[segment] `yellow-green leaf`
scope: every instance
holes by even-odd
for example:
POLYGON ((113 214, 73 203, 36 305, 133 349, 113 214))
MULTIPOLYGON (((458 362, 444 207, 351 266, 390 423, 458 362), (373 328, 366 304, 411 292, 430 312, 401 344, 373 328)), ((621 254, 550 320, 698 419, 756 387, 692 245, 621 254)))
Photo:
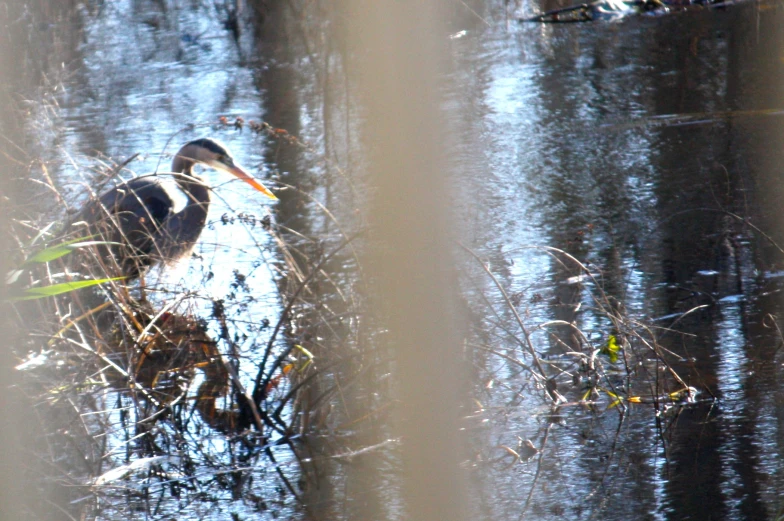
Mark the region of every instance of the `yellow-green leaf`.
POLYGON ((299 372, 303 372, 313 361, 315 357, 311 352, 302 346, 297 343, 294 347, 302 353, 306 358, 306 362, 299 367, 298 370, 299 372))
POLYGON ((618 355, 620 351, 620 347, 618 343, 616 335, 609 335, 607 342, 603 348, 600 351, 601 354, 608 356, 611 363, 616 363, 618 360, 618 355))
POLYGON ((30 288, 26 290, 20 295, 10 298, 11 301, 17 301, 30 300, 54 296, 76 290, 101 284, 106 282, 124 279, 126 277, 116 277, 114 278, 109 278, 67 282, 40 287, 30 288))
POLYGON ((618 395, 614 393, 613 392, 603 388, 600 388, 600 390, 604 392, 610 396, 611 397, 616 399, 620 399, 618 395))
POLYGON ((119 243, 107 241, 88 241, 94 236, 89 236, 68 241, 42 250, 34 254, 24 261, 23 266, 28 266, 32 264, 48 262, 64 256, 79 248, 94 245, 114 245, 119 243))

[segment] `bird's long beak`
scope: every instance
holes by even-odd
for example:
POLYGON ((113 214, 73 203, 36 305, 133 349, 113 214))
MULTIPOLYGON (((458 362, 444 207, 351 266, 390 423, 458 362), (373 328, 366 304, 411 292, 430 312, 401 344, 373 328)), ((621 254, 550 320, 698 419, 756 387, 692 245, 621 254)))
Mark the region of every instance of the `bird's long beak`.
POLYGON ((273 200, 279 199, 267 188, 257 181, 247 173, 241 168, 235 165, 226 169, 227 172, 244 181, 273 200))

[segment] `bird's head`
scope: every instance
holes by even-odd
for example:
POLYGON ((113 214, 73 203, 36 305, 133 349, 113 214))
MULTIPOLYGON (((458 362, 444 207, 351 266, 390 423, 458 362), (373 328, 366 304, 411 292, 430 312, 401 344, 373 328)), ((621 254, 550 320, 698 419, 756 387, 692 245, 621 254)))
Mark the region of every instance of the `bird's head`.
POLYGON ((273 199, 278 199, 272 192, 248 174, 244 169, 237 165, 225 145, 216 140, 209 138, 201 138, 186 143, 177 154, 173 163, 173 171, 178 171, 177 167, 189 163, 200 163, 216 170, 228 173, 246 182, 259 191, 273 199))

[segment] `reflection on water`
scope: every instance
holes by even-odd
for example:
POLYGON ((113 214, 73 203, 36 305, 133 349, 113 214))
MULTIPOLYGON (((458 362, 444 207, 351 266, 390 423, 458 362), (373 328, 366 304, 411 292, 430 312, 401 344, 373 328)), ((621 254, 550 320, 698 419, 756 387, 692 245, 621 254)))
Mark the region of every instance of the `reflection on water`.
MULTIPOLYGON (((477 516, 488 519, 544 518, 615 519, 766 519, 781 514, 784 487, 781 364, 781 294, 784 236, 779 211, 784 194, 779 176, 784 139, 778 119, 761 111, 779 108, 782 100, 781 9, 745 6, 652 19, 562 26, 507 25, 502 3, 474 4, 474 13, 456 10, 451 26, 463 36, 449 40, 450 60, 445 103, 457 144, 451 158, 462 241, 483 259, 510 299, 504 300, 476 261, 466 257, 464 287, 475 328, 469 341, 477 403, 465 418, 473 451, 464 464, 471 476, 477 516), (668 394, 686 385, 699 390, 695 403, 673 403, 668 394), (605 352, 611 334, 626 350, 615 364, 605 352), (526 439, 542 452, 512 461, 505 456, 525 453, 526 439), (539 379, 529 348, 543 358, 546 378, 539 379), (640 403, 613 404, 612 392, 641 398, 640 403), (529 329, 518 329, 510 304, 529 329), (677 114, 676 123, 651 118, 677 114), (559 408, 551 404, 556 393, 564 398, 559 408)), ((353 211, 363 176, 346 86, 335 80, 330 65, 343 59, 332 33, 315 31, 329 43, 323 49, 284 35, 309 23, 276 6, 234 38, 222 27, 224 12, 199 3, 171 10, 168 3, 127 1, 85 8, 83 37, 64 51, 65 68, 56 76, 58 112, 38 138, 58 186, 75 189, 96 179, 83 167, 99 154, 117 160, 142 153, 128 168, 138 173, 158 170, 180 143, 201 134, 221 137, 255 176, 285 185, 276 219, 297 234, 323 237, 323 241, 304 240, 282 254, 320 253, 341 234, 301 191, 328 205, 342 224, 360 219, 353 211), (218 116, 257 118, 300 138, 309 146, 284 145, 263 134, 219 124, 218 116)), ((174 269, 153 274, 155 283, 223 300, 231 287, 248 322, 240 350, 251 361, 269 333, 257 325, 277 317, 276 282, 268 263, 276 259, 258 223, 270 212, 265 202, 238 184, 219 183, 196 257, 174 269)), ((324 408, 302 421, 314 427, 309 449, 319 465, 303 467, 319 486, 307 491, 311 517, 361 517, 370 503, 382 504, 391 517, 402 517, 394 490, 395 449, 343 467, 327 458, 355 442, 354 420, 385 409, 385 398, 364 395, 378 376, 369 371, 351 382, 358 403, 313 387, 306 398, 324 408), (326 425, 327 394, 346 420, 327 437, 317 428, 326 425)), ((338 281, 354 281, 357 265, 348 254, 327 265, 338 281)), ((369 344, 378 331, 365 322, 353 342, 369 344)), ((367 435, 382 444, 390 433, 374 424, 367 435)), ((338 311, 354 296, 322 297, 338 311)), ((295 320, 292 337, 317 344, 319 335, 300 334, 295 320)), ((336 382, 353 370, 342 360, 332 377, 336 382)), ((371 366, 386 367, 385 355, 370 354, 371 366)), ((324 327, 354 328, 350 318, 324 327)), ((43 123, 30 121, 27 129, 38 133, 43 123)), ((203 312, 211 305, 207 298, 195 306, 203 312)), ((272 471, 256 479, 276 480, 272 471)))
MULTIPOLYGON (((633 404, 623 414, 611 409, 597 415, 568 413, 565 424, 551 423, 517 372, 500 370, 503 360, 479 360, 485 376, 495 378, 495 391, 482 404, 503 407, 494 421, 488 445, 515 446, 515 437, 531 438, 538 447, 548 435, 544 459, 511 469, 495 465, 478 470, 489 518, 530 517, 591 517, 599 508, 606 519, 673 518, 767 518, 780 510, 777 455, 780 450, 778 416, 775 354, 781 338, 768 314, 779 314, 778 286, 761 278, 760 271, 782 260, 743 219, 766 222, 765 232, 780 237, 780 225, 774 222, 781 194, 757 191, 774 172, 781 126, 760 114, 735 122, 710 115, 718 111, 779 107, 780 86, 763 93, 753 88, 753 74, 781 75, 781 65, 765 58, 767 41, 778 41, 777 13, 763 16, 763 26, 752 29, 753 8, 735 9, 732 21, 712 14, 576 26, 514 26, 507 33, 476 29, 455 43, 454 97, 470 115, 462 157, 472 151, 480 176, 465 179, 482 194, 482 208, 467 207, 468 218, 478 220, 480 230, 472 243, 516 298, 515 305, 536 323, 556 319, 574 323, 600 348, 611 326, 597 308, 598 289, 623 303, 625 312, 636 318, 671 317, 658 322, 656 334, 684 382, 702 391, 695 405, 656 411, 633 404), (570 283, 581 270, 537 249, 520 247, 533 244, 555 246, 585 263, 597 282, 570 283), (656 127, 645 122, 653 115, 698 113, 696 125, 656 127), (768 130, 765 146, 753 138, 768 130)), ((551 356, 588 347, 566 327, 530 333, 539 351, 551 356)), ((496 351, 516 354, 507 319, 496 320, 488 309, 490 344, 496 351)), ((559 383, 568 400, 581 391, 559 383)), ((641 366, 632 388, 643 383, 645 370, 641 366)))

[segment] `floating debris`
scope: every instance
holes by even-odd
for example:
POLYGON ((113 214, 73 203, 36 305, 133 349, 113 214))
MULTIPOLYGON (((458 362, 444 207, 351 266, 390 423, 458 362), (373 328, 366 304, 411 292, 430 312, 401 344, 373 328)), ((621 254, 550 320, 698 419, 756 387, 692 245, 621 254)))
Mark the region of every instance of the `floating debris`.
POLYGON ((669 12, 670 8, 660 0, 599 0, 549 11, 542 14, 519 20, 523 22, 554 23, 565 23, 584 22, 598 20, 613 21, 631 15, 647 13, 663 14, 669 12))

